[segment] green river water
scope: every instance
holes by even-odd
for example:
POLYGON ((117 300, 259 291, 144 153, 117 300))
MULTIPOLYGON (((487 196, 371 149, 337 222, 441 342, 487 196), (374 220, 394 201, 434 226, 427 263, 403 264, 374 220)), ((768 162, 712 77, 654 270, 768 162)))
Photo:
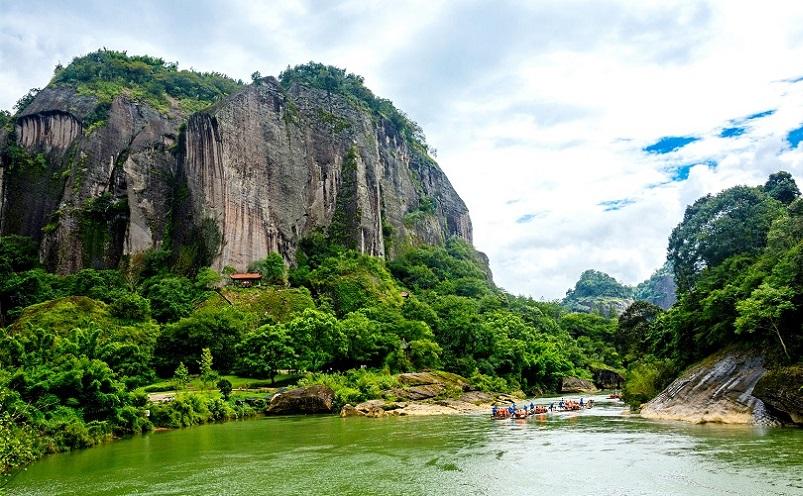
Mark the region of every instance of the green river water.
POLYGON ((628 414, 621 406, 609 402, 578 414, 563 414, 520 421, 495 421, 486 416, 395 417, 376 419, 323 416, 266 418, 154 433, 86 450, 47 457, 16 477, 4 490, 13 495, 378 495, 565 495, 803 495, 803 429, 703 425, 650 421, 628 414))

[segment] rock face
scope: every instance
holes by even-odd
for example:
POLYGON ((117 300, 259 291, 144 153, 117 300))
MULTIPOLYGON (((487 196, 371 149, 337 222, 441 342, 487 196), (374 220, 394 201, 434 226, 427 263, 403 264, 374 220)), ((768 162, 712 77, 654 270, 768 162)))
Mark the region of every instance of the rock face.
POLYGON ((17 116, 15 133, 0 132, 2 155, 0 234, 23 234, 40 242, 40 257, 48 268, 65 274, 85 268, 116 267, 124 255, 134 255, 170 242, 176 256, 187 255, 196 264, 245 270, 248 264, 276 251, 292 263, 300 240, 317 230, 368 255, 392 257, 403 247, 419 244, 439 244, 452 235, 471 241, 472 230, 467 208, 436 163, 415 143, 409 141, 388 121, 354 100, 297 84, 285 90, 274 78, 264 78, 204 110, 188 116, 176 106, 160 111, 122 95, 107 105, 68 86, 47 87, 17 116))
POLYGON ((796 424, 803 424, 803 366, 797 365, 770 370, 755 384, 753 395, 761 400, 775 412, 787 417, 796 424))
POLYGON ((16 119, 15 137, 23 159, 4 158, 0 233, 27 235, 40 242, 40 257, 50 269, 65 273, 89 267, 100 268, 116 266, 123 254, 140 252, 161 245, 169 218, 172 190, 177 165, 175 157, 169 150, 174 145, 183 116, 176 111, 164 116, 146 105, 132 102, 123 96, 116 98, 109 107, 105 125, 89 130, 84 124, 100 106, 94 97, 82 96, 70 87, 44 88, 16 119))
POLYGON ((319 385, 308 386, 310 387, 299 388, 279 393, 272 397, 266 413, 272 415, 299 414, 331 413, 333 409, 334 391, 327 386, 319 385))
POLYGON ((647 418, 678 420, 696 423, 773 424, 778 422, 767 410, 763 401, 753 395, 754 387, 766 371, 763 357, 752 352, 740 351, 725 351, 710 357, 691 367, 655 398, 642 407, 641 415, 647 418))
POLYGON ((593 393, 597 391, 596 385, 590 381, 574 377, 563 377, 561 383, 561 393, 593 393))
POLYGON ((603 389, 620 389, 623 387, 625 379, 621 374, 613 370, 607 369, 594 369, 592 372, 594 385, 603 389))
POLYGON ((422 153, 411 148, 387 122, 378 122, 357 104, 343 97, 297 85, 286 92, 274 78, 266 78, 188 120, 182 171, 190 192, 188 210, 196 227, 207 222, 216 226, 215 245, 209 246, 215 269, 232 266, 243 270, 250 261, 263 258, 270 252, 279 252, 288 260, 293 260, 298 240, 319 229, 364 253, 377 256, 393 255, 398 247, 408 242, 434 244, 454 235, 471 241, 471 223, 465 206, 437 165, 422 153))

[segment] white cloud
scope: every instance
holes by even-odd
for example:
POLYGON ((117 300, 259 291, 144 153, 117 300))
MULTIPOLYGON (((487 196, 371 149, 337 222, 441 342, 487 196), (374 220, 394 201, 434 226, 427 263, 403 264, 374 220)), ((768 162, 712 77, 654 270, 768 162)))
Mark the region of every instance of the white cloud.
POLYGON ((738 184, 759 184, 770 173, 783 168, 803 178, 803 151, 788 149, 785 134, 803 124, 803 83, 782 82, 803 75, 803 6, 790 2, 763 2, 760 8, 748 2, 504 2, 324 2, 137 2, 135 7, 96 1, 69 4, 23 1, 6 3, 0 23, 0 107, 9 108, 29 87, 45 85, 55 64, 103 46, 138 53, 148 52, 202 70, 216 70, 245 79, 255 70, 274 75, 289 65, 315 60, 342 66, 362 75, 377 94, 390 98, 422 124, 446 172, 470 208, 475 227, 475 244, 489 255, 497 282, 511 291, 549 298, 561 297, 585 268, 598 268, 631 285, 645 278, 664 261, 667 237, 687 206, 699 196, 738 184), (646 155, 641 149, 665 136, 696 136, 702 138, 670 155, 646 155), (736 138, 717 137, 730 122, 767 109, 778 109, 773 115, 744 123, 747 132, 736 138), (671 182, 668 168, 692 164, 687 181, 671 182), (621 200, 633 202, 608 212, 600 203, 621 200))

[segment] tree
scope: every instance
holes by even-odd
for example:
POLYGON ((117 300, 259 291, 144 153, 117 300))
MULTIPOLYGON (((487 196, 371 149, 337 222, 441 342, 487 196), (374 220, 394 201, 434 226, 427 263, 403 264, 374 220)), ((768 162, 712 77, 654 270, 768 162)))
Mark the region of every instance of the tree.
POLYGON ((263 259, 249 265, 248 270, 254 272, 259 272, 262 276, 263 282, 274 285, 287 285, 287 268, 284 259, 280 254, 273 252, 263 259))
POLYGON ((110 305, 109 310, 111 314, 121 320, 128 322, 142 322, 150 319, 151 312, 150 301, 135 293, 127 293, 115 299, 110 305))
POLYGON ((221 308, 203 308, 176 323, 166 325, 157 340, 154 352, 154 362, 159 374, 169 374, 181 360, 188 363, 192 369, 199 358, 198 350, 209 347, 220 372, 228 373, 234 364, 235 356, 235 347, 241 340, 249 323, 248 316, 235 308, 228 306, 221 308))
POLYGON ((645 352, 645 341, 650 334, 651 327, 663 310, 656 305, 645 301, 636 301, 627 308, 619 317, 615 338, 617 348, 622 354, 645 352))
POLYGON ((668 261, 673 264, 677 286, 680 293, 688 292, 704 268, 714 266, 737 254, 756 254, 765 246, 768 232, 773 221, 784 212, 783 205, 768 195, 759 187, 736 186, 714 196, 708 195, 699 199, 686 209, 683 220, 673 231, 669 239, 668 252, 668 261))
POLYGON ((233 389, 232 383, 227 379, 223 378, 217 382, 216 386, 225 400, 228 401, 230 397, 231 393, 233 389))
POLYGON ((306 309, 301 315, 294 318, 285 324, 288 333, 293 337, 299 356, 299 368, 311 371, 317 371, 347 350, 347 341, 335 316, 313 309, 306 309))
POLYGON ((764 186, 764 191, 771 197, 786 205, 788 205, 797 198, 800 197, 800 192, 794 179, 789 172, 784 171, 780 171, 769 176, 768 180, 764 186))
POLYGON ((251 74, 251 76, 252 82, 256 82, 263 77, 262 76, 260 72, 261 71, 256 71, 251 74))
POLYGON ((210 385, 219 376, 213 369, 213 357, 209 348, 203 348, 202 351, 200 360, 198 362, 200 374, 199 375, 201 381, 204 389, 208 389, 210 385))
POLYGON ((238 359, 236 366, 238 373, 249 376, 270 378, 274 383, 277 370, 294 367, 295 351, 292 345, 293 340, 287 330, 281 325, 266 325, 257 330, 254 334, 247 336, 236 348, 238 359))
POLYGON ((736 308, 739 313, 735 323, 737 333, 748 332, 753 332, 757 330, 769 330, 774 331, 780 343, 787 358, 791 359, 779 328, 779 323, 786 313, 794 311, 796 307, 792 301, 796 293, 791 287, 772 287, 767 283, 763 283, 751 293, 750 297, 737 303, 736 308))
POLYGON ((168 276, 166 277, 156 277, 146 281, 143 291, 143 295, 150 300, 153 318, 162 323, 172 322, 190 314, 193 309, 195 300, 203 294, 198 292, 190 280, 184 277, 176 276, 168 276))
POLYGON ((173 376, 173 381, 176 389, 179 390, 185 389, 188 385, 190 381, 189 373, 183 361, 182 361, 176 369, 173 376))

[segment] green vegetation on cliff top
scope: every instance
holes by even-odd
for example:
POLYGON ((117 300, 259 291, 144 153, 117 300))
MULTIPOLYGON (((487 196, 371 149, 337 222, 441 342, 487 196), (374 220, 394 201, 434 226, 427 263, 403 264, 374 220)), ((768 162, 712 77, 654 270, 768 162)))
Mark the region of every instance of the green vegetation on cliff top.
POLYGON ((76 58, 66 67, 57 66, 51 85, 58 86, 64 85, 74 87, 79 94, 97 97, 100 110, 96 112, 95 120, 102 121, 103 113, 117 96, 124 95, 133 100, 147 103, 161 112, 166 113, 172 108, 178 107, 181 111, 190 112, 199 110, 242 87, 243 83, 217 72, 199 72, 192 70, 179 70, 177 63, 167 62, 160 58, 148 56, 129 55, 125 52, 102 49, 95 52, 76 58))

